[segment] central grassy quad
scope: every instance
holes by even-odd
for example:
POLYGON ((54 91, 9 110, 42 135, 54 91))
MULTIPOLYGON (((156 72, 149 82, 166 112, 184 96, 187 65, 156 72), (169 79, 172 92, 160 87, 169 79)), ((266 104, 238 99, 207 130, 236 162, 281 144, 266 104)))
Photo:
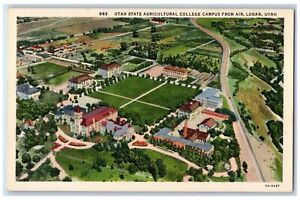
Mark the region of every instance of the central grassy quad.
POLYGON ((189 99, 191 99, 200 92, 196 89, 189 88, 170 84, 166 84, 161 82, 145 78, 133 76, 120 81, 113 85, 107 87, 100 91, 88 95, 95 98, 96 98, 130 115, 138 116, 140 122, 145 123, 151 124, 175 109, 189 99), (154 90, 144 96, 140 97, 142 95, 150 91, 150 90, 154 90), (133 101, 130 103, 128 102, 133 101))

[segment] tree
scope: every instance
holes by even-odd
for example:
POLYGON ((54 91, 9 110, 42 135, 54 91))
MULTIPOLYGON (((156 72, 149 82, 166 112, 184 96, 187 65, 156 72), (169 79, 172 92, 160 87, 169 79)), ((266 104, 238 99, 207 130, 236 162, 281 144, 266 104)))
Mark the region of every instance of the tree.
POLYGON ((38 155, 34 155, 33 157, 33 161, 36 163, 40 161, 40 157, 38 155))
POLYGON ((24 154, 23 152, 22 159, 22 163, 30 163, 31 162, 31 158, 30 153, 29 155, 26 151, 24 154))
POLYGON ((138 170, 138 169, 135 164, 131 163, 128 167, 128 170, 130 174, 135 174, 138 170))
POLYGON ((121 42, 120 45, 121 46, 120 50, 125 51, 123 50, 127 50, 128 46, 126 42, 121 42))
POLYGON ((151 33, 157 32, 156 31, 156 27, 155 26, 151 26, 151 33))
POLYGON ((20 162, 16 161, 16 176, 20 176, 23 170, 23 166, 20 162))
POLYGON ((50 175, 53 177, 55 177, 59 175, 60 171, 58 168, 51 168, 50 171, 50 175))
POLYGON ((152 163, 149 167, 148 172, 149 170, 149 172, 152 176, 155 182, 156 181, 157 181, 158 172, 157 165, 152 163))
POLYGON ((73 165, 71 164, 69 164, 68 169, 71 171, 75 170, 74 169, 73 165))
POLYGON ((158 159, 155 161, 157 166, 158 172, 159 177, 164 177, 167 173, 166 169, 166 165, 164 163, 162 159, 158 159))
POLYGON ((242 164, 243 170, 246 174, 247 173, 248 167, 247 163, 246 163, 244 160, 242 164))
POLYGON ((210 170, 207 175, 210 177, 212 177, 214 173, 214 171, 212 170, 210 170))
POLYGON ((72 182, 72 179, 69 177, 67 176, 61 181, 66 182, 72 182))
POLYGON ((136 38, 138 37, 138 33, 135 29, 132 34, 133 37, 136 38))

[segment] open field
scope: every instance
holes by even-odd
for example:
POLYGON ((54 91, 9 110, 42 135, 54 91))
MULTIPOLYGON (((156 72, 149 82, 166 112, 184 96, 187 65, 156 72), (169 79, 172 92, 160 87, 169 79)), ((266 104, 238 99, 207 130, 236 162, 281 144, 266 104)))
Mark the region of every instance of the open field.
POLYGON ((118 42, 102 40, 93 40, 89 42, 88 43, 88 47, 95 50, 98 53, 103 53, 110 49, 119 48, 120 46, 120 44, 118 42))
POLYGON ((127 170, 117 168, 114 163, 114 159, 110 152, 103 151, 99 152, 91 148, 92 149, 81 150, 69 149, 61 151, 57 154, 56 159, 58 162, 70 176, 80 180, 87 181, 152 181, 152 177, 149 173, 139 172, 135 174, 129 174, 127 170), (101 167, 102 172, 97 172, 97 170, 91 168, 94 162, 98 156, 106 161, 107 165, 106 167, 101 167), (119 177, 122 173, 124 176, 124 180, 119 177), (72 165, 74 169, 70 171, 69 166, 72 165), (110 167, 113 166, 113 169, 110 167))
POLYGON ((103 91, 131 98, 135 98, 157 86, 161 84, 160 82, 144 78, 133 76, 135 77, 130 77, 123 80, 111 86, 104 88, 103 91))
POLYGON ((65 95, 54 92, 50 91, 46 91, 40 96, 39 103, 49 103, 57 105, 55 104, 59 103, 60 97, 63 101, 64 97, 64 96, 65 95))
POLYGON ((258 135, 261 135, 265 137, 266 141, 271 143, 272 144, 271 140, 267 133, 268 132, 266 124, 266 122, 273 119, 275 120, 276 119, 273 114, 271 110, 266 106, 264 98, 262 97, 260 93, 264 90, 271 90, 270 86, 261 80, 255 77, 249 77, 243 81, 239 84, 239 90, 237 94, 237 98, 244 103, 246 107, 249 111, 251 119, 258 128, 257 131, 258 135))
MULTIPOLYGON (((105 151, 98 152, 92 148, 91 149, 79 150, 71 149, 67 149, 60 152, 56 155, 56 159, 66 172, 72 177, 76 179, 87 181, 153 181, 151 174, 147 172, 138 172, 134 174, 129 174, 127 170, 118 168, 114 163, 114 159, 111 152, 105 151), (97 172, 96 170, 92 168, 93 163, 98 156, 106 161, 107 165, 106 167, 101 167, 101 172, 97 172), (122 173, 124 175, 124 179, 119 178, 122 173), (69 167, 71 165, 73 169, 69 167)), ((158 153, 151 150, 138 150, 143 152, 149 156, 151 160, 162 159, 166 165, 167 173, 165 177, 157 179, 159 181, 172 181, 181 180, 184 175, 187 168, 187 165, 184 163, 171 157, 158 153)))
POLYGON ((91 18, 77 18, 70 20, 70 23, 67 25, 56 28, 57 31, 62 32, 68 34, 76 34, 85 32, 98 28, 111 28, 114 26, 121 24, 120 22, 114 21, 111 19, 91 18), (76 19, 76 24, 75 22, 76 19))
POLYGON ((184 103, 187 99, 191 99, 192 98, 199 93, 199 91, 195 89, 184 87, 173 85, 168 84, 161 87, 147 95, 141 98, 140 100, 143 101, 147 102, 152 103, 170 108, 175 108, 184 103))
POLYGON ((107 103, 111 106, 115 108, 118 108, 126 103, 130 101, 130 100, 114 96, 111 95, 98 92, 94 92, 94 93, 89 94, 89 96, 93 97, 107 103))
POLYGON ((55 85, 59 85, 65 82, 66 82, 72 78, 80 75, 82 74, 84 74, 76 71, 69 71, 61 75, 55 77, 51 79, 46 83, 48 84, 55 85))
POLYGON ((136 114, 139 116, 140 120, 142 123, 151 124, 155 122, 158 119, 164 116, 169 113, 169 110, 164 109, 156 107, 138 102, 134 102, 132 103, 127 105, 126 107, 122 108, 123 111, 130 114, 136 114))
POLYGON ((124 23, 115 21, 111 19, 106 19, 91 17, 71 17, 69 18, 50 18, 34 22, 18 24, 18 29, 19 39, 36 40, 52 38, 55 38, 59 36, 64 36, 77 34, 85 32, 98 28, 111 28, 116 25, 124 23))
POLYGON ((48 77, 52 75, 52 76, 56 74, 62 73, 62 72, 67 70, 67 68, 60 65, 58 65, 51 63, 45 62, 47 63, 44 63, 33 66, 33 69, 34 73, 28 72, 27 69, 21 70, 20 72, 29 76, 36 80, 40 80, 48 77))
POLYGON ((236 55, 232 57, 232 60, 238 62, 243 65, 245 64, 249 67, 253 65, 255 62, 259 61, 263 66, 270 67, 276 67, 276 64, 271 60, 262 54, 257 51, 258 50, 253 49, 249 49, 249 50, 243 52, 236 55))
POLYGON ((142 151, 152 159, 161 159, 165 162, 164 163, 166 166, 167 175, 161 179, 164 181, 173 181, 182 180, 183 176, 184 176, 187 169, 187 165, 181 161, 163 154, 150 150, 140 150, 142 151))

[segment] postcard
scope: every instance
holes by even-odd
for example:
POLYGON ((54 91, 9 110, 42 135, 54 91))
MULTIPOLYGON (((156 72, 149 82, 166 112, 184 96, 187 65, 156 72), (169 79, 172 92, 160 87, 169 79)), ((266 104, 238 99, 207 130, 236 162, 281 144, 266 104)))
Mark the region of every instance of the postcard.
POLYGON ((293 129, 294 9, 216 9, 116 8, 8 8, 8 15, 8 101, 7 159, 8 191, 89 191, 182 192, 293 192, 293 129))

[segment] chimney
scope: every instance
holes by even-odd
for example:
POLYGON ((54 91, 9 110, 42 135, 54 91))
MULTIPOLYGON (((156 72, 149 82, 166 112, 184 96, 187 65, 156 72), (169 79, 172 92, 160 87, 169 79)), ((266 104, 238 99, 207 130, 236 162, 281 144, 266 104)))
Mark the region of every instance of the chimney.
POLYGON ((183 130, 184 130, 183 135, 184 138, 187 137, 188 132, 187 134, 188 126, 188 121, 186 118, 185 122, 183 130))
POLYGON ((78 104, 75 108, 75 112, 80 113, 81 111, 80 106, 78 104))

